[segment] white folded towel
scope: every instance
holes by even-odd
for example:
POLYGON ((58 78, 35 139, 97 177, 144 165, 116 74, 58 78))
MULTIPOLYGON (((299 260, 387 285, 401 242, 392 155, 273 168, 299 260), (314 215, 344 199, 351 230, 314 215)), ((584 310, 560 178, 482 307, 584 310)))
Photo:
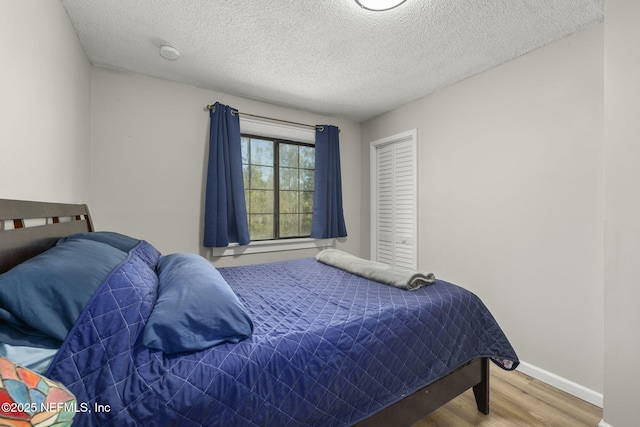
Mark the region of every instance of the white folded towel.
POLYGON ((362 277, 402 289, 409 290, 414 290, 426 285, 432 284, 436 277, 431 273, 422 272, 405 268, 395 267, 383 263, 362 259, 337 249, 326 249, 316 254, 316 259, 320 262, 333 266, 362 277))

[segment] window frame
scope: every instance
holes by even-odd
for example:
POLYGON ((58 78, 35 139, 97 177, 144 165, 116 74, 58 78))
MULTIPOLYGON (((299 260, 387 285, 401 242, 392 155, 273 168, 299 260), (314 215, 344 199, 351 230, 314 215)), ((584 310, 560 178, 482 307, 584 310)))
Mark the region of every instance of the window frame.
MULTIPOLYGON (((296 141, 288 139, 269 136, 250 134, 241 132, 241 138, 246 138, 273 142, 274 146, 273 157, 273 237, 264 239, 252 239, 252 242, 277 241, 291 239, 299 239, 310 238, 310 229, 308 235, 285 236, 281 236, 280 217, 282 213, 280 210, 280 191, 290 191, 280 189, 280 167, 290 167, 280 165, 280 152, 281 144, 292 145, 298 147, 306 147, 313 148, 315 157, 315 144, 308 142, 296 141)), ((298 162, 298 167, 291 169, 302 170, 311 170, 315 171, 315 169, 302 168, 298 162)), ((245 191, 258 190, 252 188, 245 183, 245 191)), ((296 212, 297 215, 308 214, 312 214, 312 212, 296 212)), ((249 206, 247 206, 247 216, 253 215, 249 210, 249 206)), ((306 191, 298 189, 298 195, 306 191)), ((254 165, 249 157, 249 166, 254 165)), ((249 156, 251 151, 249 147, 249 156)), ((268 166, 266 165, 257 165, 260 166, 268 166)))

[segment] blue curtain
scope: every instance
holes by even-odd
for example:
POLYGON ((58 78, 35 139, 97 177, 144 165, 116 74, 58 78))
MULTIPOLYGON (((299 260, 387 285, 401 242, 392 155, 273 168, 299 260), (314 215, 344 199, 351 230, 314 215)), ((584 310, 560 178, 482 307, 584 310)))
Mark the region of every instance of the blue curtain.
POLYGON ((336 126, 320 125, 316 127, 315 158, 315 176, 314 199, 311 238, 328 238, 343 237, 347 235, 343 212, 339 141, 339 130, 336 126))
POLYGON ((242 164, 241 141, 239 118, 237 110, 216 102, 214 106, 210 111, 210 134, 208 168, 206 187, 206 198, 204 224, 204 247, 226 247, 231 242, 236 242, 243 246, 250 242, 246 207, 245 201, 242 164))

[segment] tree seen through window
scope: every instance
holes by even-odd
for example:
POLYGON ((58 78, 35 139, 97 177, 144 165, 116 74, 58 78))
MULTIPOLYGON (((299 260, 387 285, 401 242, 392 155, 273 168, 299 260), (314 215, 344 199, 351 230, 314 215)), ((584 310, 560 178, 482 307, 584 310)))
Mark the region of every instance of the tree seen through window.
POLYGON ((313 206, 315 147, 311 144, 247 135, 243 135, 241 139, 245 194, 251 240, 265 240, 298 237, 309 237, 311 230, 311 221, 313 206))

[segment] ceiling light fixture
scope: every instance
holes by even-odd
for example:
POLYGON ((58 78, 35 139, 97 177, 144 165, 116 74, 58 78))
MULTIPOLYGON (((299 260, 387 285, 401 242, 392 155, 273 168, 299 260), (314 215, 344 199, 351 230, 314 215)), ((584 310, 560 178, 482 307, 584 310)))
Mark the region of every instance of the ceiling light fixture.
POLYGON ((373 11, 384 11, 392 9, 400 5, 407 0, 355 0, 358 5, 365 9, 373 11))
POLYGON ((180 52, 175 47, 168 45, 162 45, 160 48, 160 55, 164 58, 168 60, 175 61, 179 58, 180 54, 180 52))

